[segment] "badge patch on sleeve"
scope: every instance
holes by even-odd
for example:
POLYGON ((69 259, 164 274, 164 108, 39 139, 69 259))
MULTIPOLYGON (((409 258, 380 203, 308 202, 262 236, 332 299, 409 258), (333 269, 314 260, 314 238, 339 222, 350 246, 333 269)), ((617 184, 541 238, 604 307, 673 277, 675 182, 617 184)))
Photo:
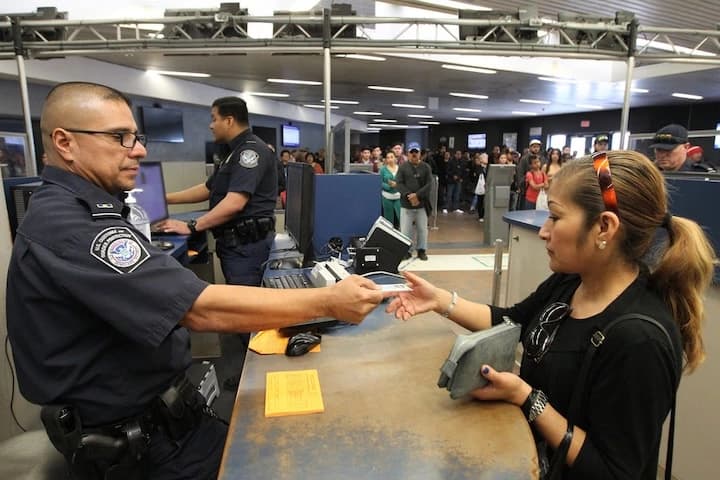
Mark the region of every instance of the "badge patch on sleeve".
POLYGON ((258 164, 259 154, 253 150, 247 150, 241 151, 239 161, 240 165, 246 168, 255 168, 258 164))
POLYGON ((93 240, 90 250, 91 255, 119 273, 129 273, 133 271, 146 260, 150 256, 145 248, 132 231, 126 227, 110 227, 100 232, 93 240))

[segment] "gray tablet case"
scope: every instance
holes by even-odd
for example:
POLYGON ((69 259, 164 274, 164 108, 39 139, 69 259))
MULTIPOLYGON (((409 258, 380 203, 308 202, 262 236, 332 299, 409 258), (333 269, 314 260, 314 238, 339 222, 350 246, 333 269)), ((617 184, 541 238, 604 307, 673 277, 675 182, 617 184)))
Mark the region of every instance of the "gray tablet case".
POLYGON ((447 388, 451 398, 457 399, 488 383, 479 370, 486 364, 499 371, 511 371, 514 365, 516 349, 520 339, 521 327, 506 317, 504 322, 491 328, 466 335, 458 335, 449 355, 442 367, 438 384, 439 388, 447 388))

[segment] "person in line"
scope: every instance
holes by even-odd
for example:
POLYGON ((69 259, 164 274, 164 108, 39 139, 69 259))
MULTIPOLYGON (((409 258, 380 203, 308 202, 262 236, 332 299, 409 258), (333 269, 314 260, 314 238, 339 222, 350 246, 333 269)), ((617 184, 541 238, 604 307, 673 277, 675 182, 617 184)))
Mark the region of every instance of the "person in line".
POLYGON ((475 154, 474 162, 477 173, 477 179, 474 191, 474 196, 471 204, 470 213, 477 209, 478 219, 479 222, 484 222, 484 212, 485 214, 484 202, 486 187, 486 182, 488 163, 488 154, 484 153, 475 154))
MULTIPOLYGON (((401 232, 412 239, 416 236, 412 234, 417 233, 414 245, 417 251, 417 258, 421 260, 428 260, 426 252, 428 231, 428 210, 430 210, 430 197, 432 185, 432 174, 429 164, 420 161, 420 146, 416 143, 410 143, 408 153, 408 161, 399 166, 396 176, 396 187, 400 194, 401 209, 400 220, 401 232)), ((406 259, 410 257, 412 252, 408 252, 406 259)))
POLYGON ((548 163, 543 166, 542 170, 546 174, 548 183, 550 183, 554 174, 562 168, 563 163, 564 159, 569 158, 564 155, 566 154, 561 154, 560 150, 556 148, 552 148, 548 156, 548 163))
POLYGON ((384 164, 380 168, 380 175, 382 183, 382 204, 383 216, 392 223, 395 228, 399 230, 400 224, 401 209, 400 201, 401 193, 396 189, 397 185, 396 176, 399 168, 395 157, 394 152, 390 151, 386 153, 384 164))
POLYGON ((324 172, 322 165, 316 161, 315 155, 311 152, 307 152, 304 157, 304 161, 312 166, 315 174, 323 174, 324 172))
POLYGON ((548 192, 550 215, 538 233, 545 242, 552 275, 524 300, 508 308, 477 304, 435 286, 411 273, 404 273, 413 291, 400 294, 386 309, 403 319, 428 311, 439 312, 472 331, 487 329, 502 322, 504 315, 521 324, 524 352, 519 375, 496 371, 488 364, 480 370, 490 384, 472 393, 479 400, 501 400, 522 407, 538 442, 544 442, 553 454, 564 438, 570 445, 560 465, 566 465, 564 478, 593 479, 624 478, 656 480, 662 424, 671 408, 683 369, 692 373, 704 360, 701 326, 704 315, 702 295, 712 280, 714 251, 699 225, 687 219, 670 215, 663 174, 642 154, 628 151, 610 151, 567 163, 555 176, 548 192), (587 375, 586 394, 579 406, 571 435, 566 435, 569 402, 591 334, 621 315, 637 313, 651 316, 667 330, 672 342, 652 323, 627 318, 611 331, 597 352, 587 375))
POLYGON ((595 152, 609 151, 609 136, 605 133, 598 135, 595 139, 593 147, 595 152))
POLYGON ((298 290, 277 290, 240 286, 210 285, 153 245, 128 222, 122 193, 134 189, 140 161, 146 156, 146 137, 138 132, 128 98, 115 89, 94 83, 73 82, 56 85, 48 95, 40 118, 43 146, 49 157, 39 187, 17 233, 9 265, 6 302, 8 330, 21 392, 30 401, 39 405, 67 405, 77 423, 68 417, 67 428, 110 437, 97 451, 91 445, 79 453, 76 445, 60 445, 74 472, 92 472, 100 479, 113 464, 103 457, 118 455, 128 478, 167 480, 216 478, 228 426, 212 415, 184 375, 192 360, 189 331, 246 332, 289 325, 315 317, 328 316, 357 323, 382 300, 383 294, 368 280, 354 275, 330 288, 298 290), (126 451, 114 446, 125 440, 134 448, 126 451))
POLYGON ((541 190, 548 188, 548 181, 547 176, 541 167, 539 156, 531 154, 529 160, 530 170, 526 173, 525 180, 525 200, 522 209, 531 210, 535 209, 538 196, 541 190))

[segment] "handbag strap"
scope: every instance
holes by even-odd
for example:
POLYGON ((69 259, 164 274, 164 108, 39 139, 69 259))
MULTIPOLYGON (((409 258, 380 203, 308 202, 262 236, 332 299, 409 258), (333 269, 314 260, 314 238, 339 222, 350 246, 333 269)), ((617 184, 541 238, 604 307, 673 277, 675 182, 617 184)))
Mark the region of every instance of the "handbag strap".
MULTIPOLYGON (((635 313, 621 315, 608 323, 603 330, 597 330, 590 336, 590 345, 586 351, 580 371, 573 390, 567 416, 568 431, 572 431, 584 393, 592 359, 598 349, 604 342, 609 332, 614 326, 623 321, 633 319, 642 320, 656 326, 666 337, 671 351, 675 359, 675 351, 673 343, 669 334, 663 325, 651 317, 643 314, 635 313)), ((677 388, 674 388, 672 396, 672 405, 671 409, 665 470, 665 480, 672 480, 672 459, 673 455, 677 388)), ((569 441, 563 452, 557 451, 551 468, 549 478, 555 478, 555 474, 562 470, 569 446, 569 441)))

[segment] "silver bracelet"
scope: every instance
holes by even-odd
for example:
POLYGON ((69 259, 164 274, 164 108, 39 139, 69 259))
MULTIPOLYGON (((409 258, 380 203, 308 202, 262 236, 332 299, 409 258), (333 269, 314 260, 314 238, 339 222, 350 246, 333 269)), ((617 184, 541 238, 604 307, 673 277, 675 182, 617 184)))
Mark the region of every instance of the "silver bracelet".
POLYGON ((547 396, 541 390, 537 390, 537 393, 533 402, 530 408, 530 411, 527 417, 528 423, 532 423, 536 418, 542 414, 548 402, 547 396))
POLYGON ((448 318, 455 307, 457 303, 458 296, 456 291, 452 291, 451 294, 451 300, 449 305, 446 310, 442 315, 447 318, 448 318))

